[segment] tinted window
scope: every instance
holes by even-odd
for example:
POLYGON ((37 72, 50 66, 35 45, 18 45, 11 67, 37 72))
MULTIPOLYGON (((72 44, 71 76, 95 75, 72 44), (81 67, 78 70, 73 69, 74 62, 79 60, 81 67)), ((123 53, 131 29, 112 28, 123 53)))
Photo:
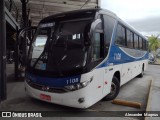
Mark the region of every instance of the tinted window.
POLYGON ((129 30, 127 30, 127 47, 129 48, 133 48, 133 33, 129 30))
POLYGON ((148 41, 146 41, 146 50, 148 50, 148 41))
POLYGON ((143 42, 141 37, 139 37, 139 49, 143 49, 143 42))
POLYGON ((115 43, 123 46, 126 46, 125 37, 125 28, 119 24, 118 23, 117 31, 117 35, 115 43))
POLYGON ((35 44, 36 44, 33 49, 33 55, 31 52, 32 57, 31 62, 31 67, 32 67, 36 70, 41 70, 46 71, 45 74, 49 74, 52 76, 63 76, 67 75, 80 74, 82 69, 86 64, 87 56, 87 50, 86 52, 85 47, 83 44, 85 39, 84 38, 84 32, 87 25, 91 23, 91 21, 89 20, 74 20, 70 21, 71 20, 67 21, 60 22, 55 25, 56 27, 50 26, 52 27, 46 27, 42 29, 38 29, 34 40, 35 44), (44 44, 46 39, 47 39, 45 46, 44 44), (35 47, 38 46, 38 50, 37 47, 35 47))
POLYGON ((134 48, 137 49, 138 49, 138 37, 135 33, 134 35, 134 48))
POLYGON ((146 50, 146 41, 147 40, 143 39, 143 50, 146 50))
POLYGON ((145 39, 143 39, 144 46, 143 44, 143 46, 144 50, 148 50, 148 41, 145 39))
POLYGON ((105 37, 104 45, 105 43, 105 57, 107 55, 110 43, 112 36, 113 31, 115 23, 115 19, 112 18, 112 17, 105 15, 104 16, 104 29, 105 33, 104 31, 105 35, 104 37, 105 37))

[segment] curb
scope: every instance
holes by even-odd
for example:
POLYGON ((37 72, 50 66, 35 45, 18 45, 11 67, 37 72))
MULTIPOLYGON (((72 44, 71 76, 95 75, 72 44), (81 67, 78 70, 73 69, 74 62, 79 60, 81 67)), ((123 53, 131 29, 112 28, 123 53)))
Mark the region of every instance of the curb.
MULTIPOLYGON (((153 78, 150 82, 150 86, 149 91, 147 103, 146 112, 149 111, 150 111, 150 107, 152 107, 150 105, 151 101, 152 97, 151 99, 152 90, 153 82, 153 78)), ((145 117, 144 120, 150 120, 152 118, 150 117, 145 117)))
POLYGON ((148 62, 148 65, 160 65, 160 64, 149 64, 148 62))

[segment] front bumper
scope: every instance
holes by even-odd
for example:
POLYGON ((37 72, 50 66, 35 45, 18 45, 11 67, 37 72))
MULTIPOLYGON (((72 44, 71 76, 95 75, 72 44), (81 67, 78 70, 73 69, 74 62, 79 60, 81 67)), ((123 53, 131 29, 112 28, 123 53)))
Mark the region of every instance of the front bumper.
POLYGON ((25 81, 25 85, 27 94, 32 97, 40 100, 44 101, 57 104, 71 107, 80 108, 87 108, 94 104, 96 102, 93 102, 92 97, 87 94, 88 88, 86 87, 82 89, 70 92, 60 93, 56 93, 44 91, 37 89, 36 89, 32 87, 25 81), (52 97, 51 98, 49 101, 47 100, 41 99, 40 96, 42 94, 52 97), (79 99, 84 99, 84 102, 79 102, 79 99))

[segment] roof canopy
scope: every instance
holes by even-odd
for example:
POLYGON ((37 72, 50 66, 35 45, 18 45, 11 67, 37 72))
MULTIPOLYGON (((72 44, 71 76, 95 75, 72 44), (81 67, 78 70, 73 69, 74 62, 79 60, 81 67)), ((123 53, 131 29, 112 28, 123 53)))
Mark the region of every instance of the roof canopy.
MULTIPOLYGON (((81 9, 92 8, 98 8, 96 7, 100 6, 100 0, 28 0, 27 9, 28 11, 29 9, 29 19, 31 19, 32 23, 32 25, 37 25, 40 20, 48 16, 58 13, 69 11, 81 9)), ((21 11, 22 3, 21 5, 21 0, 14 0, 15 3, 19 10, 20 11, 21 11)), ((20 13, 21 15, 21 12, 20 13)))

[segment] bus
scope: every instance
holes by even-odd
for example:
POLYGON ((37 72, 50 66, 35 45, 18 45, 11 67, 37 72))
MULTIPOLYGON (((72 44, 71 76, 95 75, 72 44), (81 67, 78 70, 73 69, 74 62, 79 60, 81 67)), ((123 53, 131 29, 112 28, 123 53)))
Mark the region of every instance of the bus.
POLYGON ((112 100, 116 98, 120 90, 121 86, 137 76, 142 77, 148 65, 148 53, 147 49, 148 43, 147 39, 129 25, 124 22, 113 13, 107 10, 97 8, 95 9, 85 9, 61 13, 44 18, 39 22, 30 47, 29 52, 25 77, 25 92, 31 97, 44 101, 61 105, 77 108, 88 108, 102 99, 107 100, 112 100))

